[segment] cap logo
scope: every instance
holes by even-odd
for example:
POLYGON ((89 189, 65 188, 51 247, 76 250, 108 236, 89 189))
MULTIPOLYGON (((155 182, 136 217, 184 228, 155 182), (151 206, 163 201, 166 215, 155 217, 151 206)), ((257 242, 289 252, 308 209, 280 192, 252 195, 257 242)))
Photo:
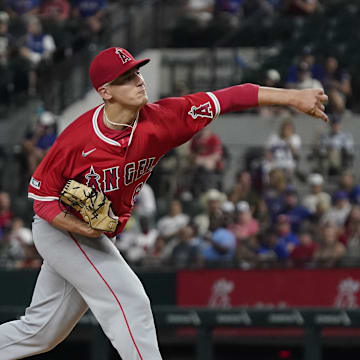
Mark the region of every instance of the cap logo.
POLYGON ((132 59, 118 48, 116 48, 115 52, 120 58, 123 64, 125 64, 130 61, 132 60, 132 59))

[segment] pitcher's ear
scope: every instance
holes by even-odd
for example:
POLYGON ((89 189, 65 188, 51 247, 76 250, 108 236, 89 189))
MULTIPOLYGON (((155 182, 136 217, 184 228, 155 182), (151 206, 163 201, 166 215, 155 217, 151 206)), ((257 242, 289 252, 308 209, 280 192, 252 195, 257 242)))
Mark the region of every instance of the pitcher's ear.
POLYGON ((98 89, 98 91, 99 95, 105 100, 109 100, 113 97, 112 96, 110 92, 108 87, 107 86, 103 86, 98 89))

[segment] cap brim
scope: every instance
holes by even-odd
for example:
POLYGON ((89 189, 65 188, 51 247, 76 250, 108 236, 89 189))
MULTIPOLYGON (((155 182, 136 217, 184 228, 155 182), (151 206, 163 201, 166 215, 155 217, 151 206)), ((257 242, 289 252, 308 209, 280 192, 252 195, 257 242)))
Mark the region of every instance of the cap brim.
POLYGON ((144 59, 140 60, 135 60, 129 67, 124 70, 126 71, 122 71, 117 75, 116 79, 117 78, 134 68, 138 67, 139 68, 145 65, 149 62, 150 62, 150 59, 144 59))
POLYGON ((150 60, 149 58, 145 58, 147 59, 136 60, 131 63, 131 65, 124 69, 124 68, 119 71, 120 72, 116 74, 112 80, 98 87, 97 90, 98 90, 106 84, 109 84, 124 74, 132 69, 137 67, 139 68, 147 64, 150 60))

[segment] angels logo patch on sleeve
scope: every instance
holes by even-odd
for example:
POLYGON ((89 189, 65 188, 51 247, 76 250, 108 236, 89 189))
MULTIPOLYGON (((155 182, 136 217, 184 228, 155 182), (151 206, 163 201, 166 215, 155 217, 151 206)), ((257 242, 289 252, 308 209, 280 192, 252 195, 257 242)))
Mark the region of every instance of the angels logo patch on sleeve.
POLYGON ((192 106, 190 111, 187 113, 192 116, 193 119, 196 119, 198 117, 213 118, 213 110, 212 112, 210 101, 207 102, 196 107, 197 106, 192 106))

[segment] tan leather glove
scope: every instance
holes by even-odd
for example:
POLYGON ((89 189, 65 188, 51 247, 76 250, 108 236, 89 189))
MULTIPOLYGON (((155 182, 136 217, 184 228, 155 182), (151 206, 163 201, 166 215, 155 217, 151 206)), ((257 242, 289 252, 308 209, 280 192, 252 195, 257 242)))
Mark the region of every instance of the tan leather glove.
POLYGON ((60 200, 64 203, 79 211, 82 216, 84 221, 88 223, 91 228, 108 232, 114 232, 118 223, 118 217, 115 216, 111 208, 111 201, 107 198, 103 192, 100 192, 93 188, 89 187, 74 180, 68 180, 61 193, 60 194, 60 200))

